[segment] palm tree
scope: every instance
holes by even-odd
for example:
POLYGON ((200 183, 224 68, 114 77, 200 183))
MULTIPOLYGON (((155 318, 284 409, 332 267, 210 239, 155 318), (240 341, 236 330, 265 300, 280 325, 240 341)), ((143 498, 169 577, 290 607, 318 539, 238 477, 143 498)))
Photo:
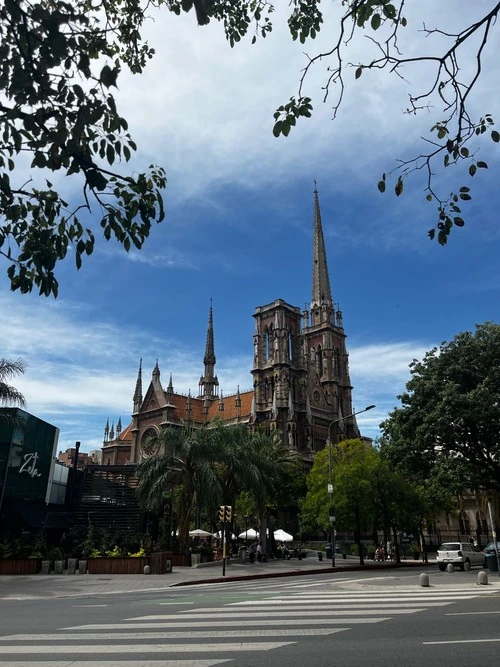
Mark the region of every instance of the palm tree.
POLYGON ((16 375, 23 374, 25 370, 25 362, 20 359, 14 361, 10 361, 0 357, 0 406, 6 407, 16 405, 21 407, 25 407, 25 400, 23 395, 14 387, 8 384, 7 385, 7 380, 16 375))
POLYGON ((275 431, 269 434, 260 428, 251 434, 251 441, 252 447, 259 458, 262 481, 261 485, 249 490, 255 498, 260 521, 261 532, 260 537, 263 544, 263 550, 266 551, 267 521, 267 514, 266 510, 271 501, 277 497, 281 489, 289 487, 292 480, 292 476, 300 470, 301 464, 301 459, 297 450, 292 450, 283 443, 281 431, 275 431))
POLYGON ((220 481, 214 465, 220 458, 217 453, 216 440, 210 433, 210 429, 206 426, 195 430, 188 422, 180 428, 172 427, 166 429, 157 436, 151 439, 150 444, 158 453, 150 458, 143 459, 137 467, 139 501, 147 510, 162 510, 171 491, 175 489, 175 511, 178 521, 180 551, 188 550, 189 533, 196 503, 204 499, 206 504, 215 508, 222 496, 220 481))
POLYGON ((175 511, 179 526, 179 544, 181 551, 186 551, 189 539, 189 532, 196 508, 199 517, 204 509, 207 515, 215 518, 219 504, 234 506, 237 493, 246 487, 259 497, 265 494, 271 479, 276 472, 261 449, 255 446, 253 436, 244 425, 223 425, 219 420, 195 429, 188 423, 181 428, 168 428, 150 441, 151 449, 157 451, 157 455, 143 460, 137 468, 138 484, 138 496, 142 506, 151 511, 161 511, 170 497, 174 497, 175 511))

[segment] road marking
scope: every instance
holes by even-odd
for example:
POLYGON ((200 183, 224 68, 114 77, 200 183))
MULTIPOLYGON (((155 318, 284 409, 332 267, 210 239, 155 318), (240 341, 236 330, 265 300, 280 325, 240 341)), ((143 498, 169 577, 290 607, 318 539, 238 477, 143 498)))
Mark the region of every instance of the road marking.
MULTIPOLYGON (((176 622, 171 621, 152 623, 126 623, 104 624, 86 625, 61 628, 61 630, 126 630, 149 629, 191 628, 195 627, 200 628, 204 627, 213 628, 214 624, 210 619, 206 621, 176 622)), ((383 617, 361 618, 355 618, 348 615, 346 617, 330 618, 332 617, 314 618, 304 618, 300 617, 289 619, 273 619, 273 626, 298 626, 299 628, 305 625, 333 625, 372 624, 390 620, 390 616, 383 617)), ((253 627, 268 624, 268 620, 242 619, 236 619, 228 618, 224 620, 225 626, 232 627, 253 627)))
POLYGON ((448 616, 472 615, 499 614, 500 614, 500 611, 481 611, 477 612, 464 612, 448 613, 444 615, 448 616))
MULTIPOLYGON (((278 611, 259 611, 259 618, 274 618, 278 616, 325 616, 329 617, 335 615, 345 614, 350 615, 387 615, 386 611, 382 609, 369 609, 371 610, 346 608, 345 610, 330 609, 318 610, 295 610, 281 609, 278 611)), ((174 615, 152 615, 123 619, 126 621, 145 621, 192 620, 208 618, 206 613, 190 612, 174 615)), ((210 614, 210 619, 226 619, 230 618, 241 619, 255 616, 255 610, 247 611, 235 611, 231 609, 226 609, 210 614)), ((411 608, 407 609, 391 609, 389 614, 411 614, 426 610, 422 608, 411 608)), ((82 628, 93 629, 99 629, 98 625, 92 626, 79 626, 82 628)))
POLYGON ((75 608, 80 608, 99 607, 106 607, 110 605, 106 604, 88 604, 86 605, 72 605, 74 609, 75 608))
POLYGON ((431 645, 452 644, 458 644, 481 643, 491 643, 500 642, 500 638, 493 638, 491 639, 479 639, 459 640, 437 641, 423 642, 424 645, 431 645))
MULTIPOLYGON (((94 642, 98 640, 121 639, 148 639, 152 640, 185 638, 186 636, 200 638, 272 637, 281 636, 297 636, 297 629, 278 629, 274 628, 268 630, 264 629, 254 630, 223 630, 203 631, 190 629, 183 632, 126 632, 94 633, 26 634, 9 635, 0 637, 0 642, 7 641, 55 641, 78 640, 90 640, 94 642)), ((323 628, 313 629, 305 628, 300 630, 300 636, 324 636, 347 630, 350 628, 323 628)))
MULTIPOLYGON (((478 591, 477 587, 473 590, 469 589, 454 589, 450 590, 442 589, 437 589, 433 587, 428 588, 413 589, 394 589, 390 591, 377 591, 377 600, 381 597, 398 597, 411 595, 415 597, 423 597, 439 595, 447 595, 452 596, 463 595, 474 596, 483 594, 490 595, 496 591, 478 591)), ((373 591, 369 591, 316 591, 312 593, 302 592, 293 593, 293 598, 300 598, 307 597, 312 595, 316 598, 329 597, 344 597, 355 598, 366 597, 373 600, 373 591)))
POLYGON ((193 602, 189 602, 177 601, 175 602, 160 602, 159 604, 160 606, 171 605, 191 605, 195 603, 193 602))
POLYGON ((60 653, 81 654, 97 653, 102 654, 114 653, 118 654, 125 653, 163 653, 167 652, 174 653, 200 653, 240 651, 263 651, 272 650, 294 644, 297 642, 251 642, 247 643, 237 642, 238 643, 168 644, 159 645, 151 644, 126 645, 122 644, 112 645, 100 645, 96 646, 87 644, 66 646, 43 645, 33 646, 2 646, 2 654, 29 654, 33 653, 48 654, 60 653))
MULTIPOLYGON (((220 664, 235 660, 221 658, 213 660, 134 660, 105 661, 105 667, 213 667, 220 664)), ((2 667, 104 667, 103 661, 85 660, 71 660, 50 661, 50 664, 46 661, 2 661, 2 667)))
MULTIPOLYGON (((227 603, 231 608, 240 607, 262 607, 272 605, 276 605, 301 606, 313 603, 316 607, 341 603, 345 604, 366 605, 411 605, 416 603, 415 598, 407 597, 397 598, 401 601, 396 601, 394 597, 388 598, 377 598, 375 601, 372 596, 371 598, 362 598, 351 601, 347 598, 326 598, 322 599, 306 598, 299 600, 292 598, 285 598, 281 599, 271 598, 265 601, 255 601, 251 600, 232 603, 227 603)), ((419 599, 418 603, 433 604, 441 601, 450 602, 457 600, 461 600, 470 599, 471 596, 462 595, 453 597, 445 596, 433 596, 423 600, 419 599)))

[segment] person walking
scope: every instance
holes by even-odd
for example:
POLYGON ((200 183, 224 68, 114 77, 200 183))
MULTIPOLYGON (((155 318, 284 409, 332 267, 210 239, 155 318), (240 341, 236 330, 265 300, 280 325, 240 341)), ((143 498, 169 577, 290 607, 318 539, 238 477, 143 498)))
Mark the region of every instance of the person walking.
POLYGON ((248 550, 249 562, 254 564, 257 551, 257 545, 254 541, 250 546, 248 550))

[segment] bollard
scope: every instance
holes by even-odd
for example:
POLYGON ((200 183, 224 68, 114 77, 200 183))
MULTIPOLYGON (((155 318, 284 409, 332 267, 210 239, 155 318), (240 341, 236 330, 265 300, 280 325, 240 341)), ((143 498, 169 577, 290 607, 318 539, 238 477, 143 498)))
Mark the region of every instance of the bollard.
POLYGON ((429 585, 429 576, 425 573, 421 573, 419 576, 419 582, 420 586, 424 587, 428 587, 429 585))
POLYGON ((480 570, 478 574, 478 584, 481 585, 487 585, 488 583, 488 577, 487 573, 483 570, 480 570))
POLYGON ((448 563, 446 568, 447 572, 451 573, 454 572, 454 567, 452 563, 448 563))
POLYGON ((150 567, 149 565, 145 565, 144 568, 144 575, 149 575, 150 573, 150 567))

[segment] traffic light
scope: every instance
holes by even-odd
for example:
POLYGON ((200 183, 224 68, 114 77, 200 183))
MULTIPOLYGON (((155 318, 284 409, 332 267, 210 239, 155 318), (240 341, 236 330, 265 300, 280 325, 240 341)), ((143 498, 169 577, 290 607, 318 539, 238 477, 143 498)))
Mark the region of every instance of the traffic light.
POLYGON ((218 517, 220 522, 223 523, 225 522, 225 509, 226 509, 224 505, 220 505, 222 506, 219 506, 218 517))
POLYGON ((232 517, 232 506, 226 506, 225 509, 226 517, 226 521, 229 522, 231 521, 232 517))

